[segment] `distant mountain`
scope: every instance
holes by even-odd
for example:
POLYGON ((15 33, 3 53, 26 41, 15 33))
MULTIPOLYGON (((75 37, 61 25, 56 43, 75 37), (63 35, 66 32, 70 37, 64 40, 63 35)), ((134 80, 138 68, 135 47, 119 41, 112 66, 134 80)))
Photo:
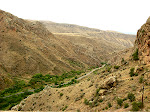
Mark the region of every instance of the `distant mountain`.
POLYGON ((52 32, 52 33, 56 35, 73 36, 74 39, 75 36, 79 37, 79 36, 88 38, 92 39, 91 38, 101 43, 98 44, 103 44, 108 46, 109 47, 113 49, 115 46, 116 50, 118 50, 126 48, 133 47, 133 44, 135 40, 135 35, 125 34, 113 31, 105 31, 97 29, 91 28, 75 25, 70 24, 66 24, 56 23, 48 21, 39 21, 42 23, 46 26, 48 30, 52 32), (111 47, 110 45, 111 42, 111 47))

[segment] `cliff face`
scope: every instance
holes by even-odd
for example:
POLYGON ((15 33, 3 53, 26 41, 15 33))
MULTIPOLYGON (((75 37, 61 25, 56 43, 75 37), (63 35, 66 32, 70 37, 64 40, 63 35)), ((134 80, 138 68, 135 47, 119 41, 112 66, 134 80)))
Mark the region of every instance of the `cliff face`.
POLYGON ((138 48, 139 54, 139 58, 142 64, 148 64, 149 66, 150 62, 150 17, 149 17, 144 25, 143 24, 139 30, 138 30, 136 39, 135 44, 135 48, 138 48))

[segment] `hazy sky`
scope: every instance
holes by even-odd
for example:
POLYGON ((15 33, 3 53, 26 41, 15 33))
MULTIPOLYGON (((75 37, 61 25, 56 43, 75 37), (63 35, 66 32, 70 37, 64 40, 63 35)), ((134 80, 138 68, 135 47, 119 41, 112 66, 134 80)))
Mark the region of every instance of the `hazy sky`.
POLYGON ((60 23, 67 23, 90 27, 93 28, 97 28, 103 30, 112 30, 121 32, 125 33, 129 33, 136 34, 137 30, 141 27, 141 25, 145 23, 147 19, 150 15, 150 0, 0 0, 0 9, 11 13, 19 17, 24 19, 43 20, 47 20, 60 23))

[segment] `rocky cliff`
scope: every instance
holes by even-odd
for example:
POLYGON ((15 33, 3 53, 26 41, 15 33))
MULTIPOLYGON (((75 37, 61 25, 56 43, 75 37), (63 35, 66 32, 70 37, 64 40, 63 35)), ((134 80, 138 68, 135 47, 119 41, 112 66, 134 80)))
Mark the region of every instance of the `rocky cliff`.
POLYGON ((142 64, 148 64, 149 66, 150 62, 150 17, 149 17, 144 25, 143 24, 139 30, 138 30, 136 39, 135 44, 135 48, 137 49, 138 47, 139 58, 142 64))

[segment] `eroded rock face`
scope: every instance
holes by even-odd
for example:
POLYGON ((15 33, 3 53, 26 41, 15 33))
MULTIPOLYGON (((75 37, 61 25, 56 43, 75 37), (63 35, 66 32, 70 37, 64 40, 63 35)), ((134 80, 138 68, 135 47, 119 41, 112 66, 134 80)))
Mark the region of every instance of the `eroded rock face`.
POLYGON ((107 89, 109 89, 116 86, 117 84, 117 80, 115 76, 113 77, 111 77, 107 78, 101 86, 100 88, 107 89))
POLYGON ((135 47, 138 48, 139 52, 139 58, 142 64, 148 64, 149 66, 150 62, 150 17, 149 17, 144 25, 143 24, 139 30, 138 30, 136 39, 135 43, 135 47))

